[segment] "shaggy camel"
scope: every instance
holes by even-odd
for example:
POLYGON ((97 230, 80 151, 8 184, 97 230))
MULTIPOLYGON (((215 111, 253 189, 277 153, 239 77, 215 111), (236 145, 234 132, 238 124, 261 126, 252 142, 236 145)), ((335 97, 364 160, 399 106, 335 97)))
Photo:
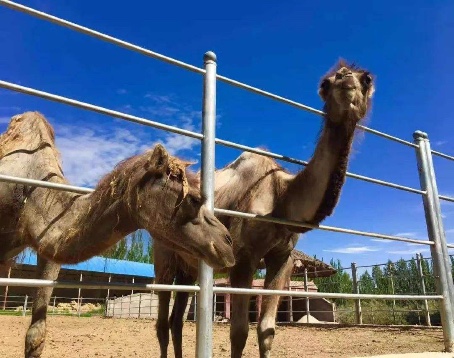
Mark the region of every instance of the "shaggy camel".
MULTIPOLYGON (((215 268, 231 267, 234 263, 231 238, 225 226, 211 213, 206 209, 195 174, 186 170, 188 163, 169 155, 162 145, 156 145, 154 149, 122 161, 98 183, 93 194, 79 194, 17 184, 0 182, 0 265, 4 265, 29 245, 38 252, 37 278, 53 280, 57 278, 61 263, 77 263, 101 253, 134 230, 145 229, 174 250, 204 260, 215 268)), ((67 183, 61 168, 59 155, 55 146, 53 129, 44 117, 36 112, 29 112, 13 117, 6 132, 0 136, 0 173, 58 183, 67 183)), ((37 288, 33 305, 32 320, 26 336, 25 357, 39 357, 44 347, 46 311, 53 288, 37 288)))
MULTIPOLYGON (((215 173, 215 204, 217 208, 235 210, 314 224, 318 224, 332 213, 338 201, 344 182, 356 124, 366 116, 374 90, 373 79, 369 72, 340 61, 335 67, 322 78, 318 92, 324 103, 325 118, 323 128, 313 156, 307 166, 296 175, 288 173, 272 159, 247 152, 243 153, 232 163, 215 173)), ((290 276, 293 263, 290 254, 296 244, 299 234, 311 229, 236 218, 222 215, 220 219, 226 226, 232 235, 236 263, 230 270, 231 287, 250 288, 254 274, 262 257, 266 266, 265 289, 282 289, 290 276)), ((159 313, 156 328, 161 350, 161 357, 167 357, 170 326, 176 358, 182 357, 182 319, 188 298, 188 293, 178 292, 175 297, 173 310, 169 320, 169 292, 159 292, 159 313)), ((196 261, 186 255, 173 252, 156 240, 155 255, 156 283, 194 284, 197 274, 196 261)), ((241 357, 248 335, 248 321, 249 295, 232 295, 231 337, 231 357, 241 357)), ((275 318, 279 300, 279 296, 264 296, 257 329, 260 357, 271 357, 271 347, 275 332, 275 318)))

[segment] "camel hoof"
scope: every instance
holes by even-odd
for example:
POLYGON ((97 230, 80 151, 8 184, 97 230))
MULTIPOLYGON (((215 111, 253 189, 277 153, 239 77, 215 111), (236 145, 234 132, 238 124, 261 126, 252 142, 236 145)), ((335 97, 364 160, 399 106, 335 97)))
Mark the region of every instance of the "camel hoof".
POLYGON ((36 322, 29 328, 26 335, 25 344, 25 358, 40 358, 44 347, 45 337, 46 331, 46 327, 44 322, 40 323, 36 322))

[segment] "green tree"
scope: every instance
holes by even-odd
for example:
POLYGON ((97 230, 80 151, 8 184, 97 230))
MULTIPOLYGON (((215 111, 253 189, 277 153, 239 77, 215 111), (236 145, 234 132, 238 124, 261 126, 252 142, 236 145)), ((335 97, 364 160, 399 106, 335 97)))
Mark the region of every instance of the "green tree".
POLYGON ((118 242, 112 247, 102 254, 103 257, 138 262, 151 263, 153 260, 153 250, 152 239, 148 235, 146 231, 141 230, 137 230, 123 239, 118 242))
POLYGON ((388 283, 384 273, 382 269, 379 265, 376 265, 372 267, 372 277, 374 281, 375 287, 375 292, 373 293, 380 294, 387 294, 388 292, 388 283))
MULTIPOLYGON (((337 270, 336 274, 329 277, 323 278, 315 278, 314 282, 317 286, 319 292, 327 292, 352 293, 352 278, 342 267, 340 260, 331 259, 329 264, 337 270)), ((335 299, 333 300, 337 305, 345 304, 345 299, 335 299)))
POLYGON ((360 276, 359 280, 358 285, 359 283, 359 289, 361 294, 371 294, 375 293, 375 285, 374 281, 372 277, 367 270, 360 276))

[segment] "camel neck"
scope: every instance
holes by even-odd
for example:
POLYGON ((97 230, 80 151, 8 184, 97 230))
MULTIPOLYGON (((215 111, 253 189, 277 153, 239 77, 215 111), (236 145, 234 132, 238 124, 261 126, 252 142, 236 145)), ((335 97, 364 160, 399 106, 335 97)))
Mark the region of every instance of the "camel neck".
POLYGON ((340 195, 341 189, 344 183, 354 132, 354 125, 348 126, 341 121, 341 124, 336 124, 326 118, 323 130, 318 142, 313 156, 306 167, 291 180, 283 196, 282 204, 285 217, 294 220, 317 224, 332 213, 336 205, 340 195))

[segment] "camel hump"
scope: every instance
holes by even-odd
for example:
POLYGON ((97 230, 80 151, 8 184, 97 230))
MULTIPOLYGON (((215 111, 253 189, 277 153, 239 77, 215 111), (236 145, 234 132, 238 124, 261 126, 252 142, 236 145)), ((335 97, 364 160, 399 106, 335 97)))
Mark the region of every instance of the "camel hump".
POLYGON ((21 114, 14 115, 11 119, 6 132, 0 135, 0 158, 10 152, 21 149, 22 150, 33 151, 45 145, 55 148, 55 136, 53 128, 46 118, 40 112, 34 111, 28 111, 21 114))

